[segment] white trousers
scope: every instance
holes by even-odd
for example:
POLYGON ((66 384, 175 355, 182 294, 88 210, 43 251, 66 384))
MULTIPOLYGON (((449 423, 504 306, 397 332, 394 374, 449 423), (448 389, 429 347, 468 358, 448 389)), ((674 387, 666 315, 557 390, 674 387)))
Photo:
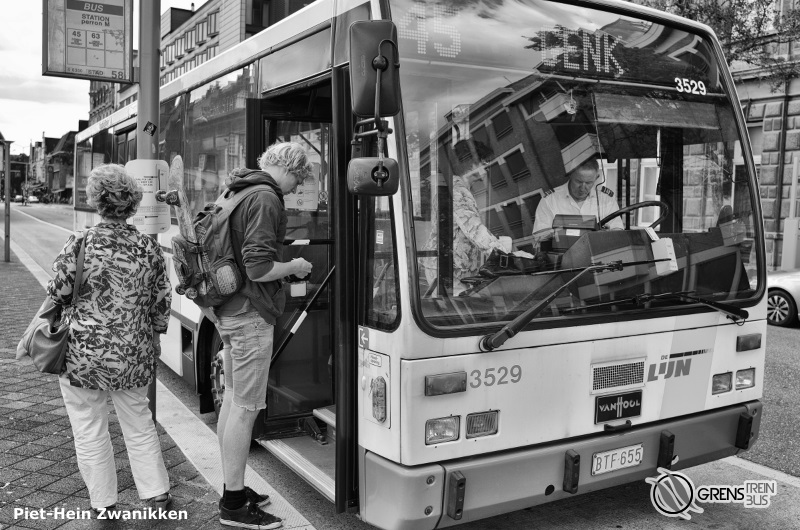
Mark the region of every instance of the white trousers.
POLYGON ((71 425, 75 444, 78 467, 89 492, 92 508, 107 507, 116 504, 118 499, 116 469, 112 444, 108 428, 108 416, 107 397, 111 397, 120 423, 130 463, 132 473, 140 498, 147 499, 169 492, 169 479, 162 455, 158 435, 148 407, 147 388, 113 391, 87 389, 71 386, 67 377, 59 377, 60 388, 71 425))

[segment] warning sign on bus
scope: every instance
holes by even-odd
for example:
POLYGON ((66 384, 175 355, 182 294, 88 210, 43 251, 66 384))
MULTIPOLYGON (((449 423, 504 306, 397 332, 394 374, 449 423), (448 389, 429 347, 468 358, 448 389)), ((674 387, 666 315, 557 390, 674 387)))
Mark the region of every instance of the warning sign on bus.
POLYGON ((96 1, 74 0, 45 0, 46 7, 43 19, 46 44, 43 48, 43 75, 132 83, 132 0, 108 0, 96 1))

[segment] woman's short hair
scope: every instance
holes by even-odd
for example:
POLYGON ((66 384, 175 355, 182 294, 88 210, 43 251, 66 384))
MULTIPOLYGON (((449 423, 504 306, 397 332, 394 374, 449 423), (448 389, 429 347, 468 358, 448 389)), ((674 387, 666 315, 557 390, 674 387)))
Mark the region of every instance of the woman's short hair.
POLYGON ((259 157, 258 162, 259 167, 264 171, 269 166, 279 166, 284 167, 290 172, 304 179, 312 174, 312 166, 308 159, 306 151, 300 144, 293 142, 274 143, 259 157))
POLYGON ((136 180, 129 176, 122 165, 114 164, 108 164, 96 167, 91 172, 86 187, 87 201, 103 218, 118 219, 126 219, 132 216, 137 210, 143 196, 142 189, 136 180))

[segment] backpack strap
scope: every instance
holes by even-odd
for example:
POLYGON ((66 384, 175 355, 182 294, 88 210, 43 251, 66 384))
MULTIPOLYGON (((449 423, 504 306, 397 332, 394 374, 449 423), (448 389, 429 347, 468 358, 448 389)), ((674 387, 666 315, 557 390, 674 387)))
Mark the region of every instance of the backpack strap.
MULTIPOLYGON (((227 196, 229 190, 222 194, 216 202, 220 206, 226 211, 225 216, 225 222, 237 207, 245 198, 258 191, 268 190, 277 196, 273 188, 266 184, 255 184, 236 192, 231 196, 227 196), (224 204, 220 205, 220 199, 225 200, 224 204)), ((219 233, 220 226, 219 225, 222 221, 219 215, 215 215, 213 220, 215 233, 219 233)), ((223 254, 221 238, 216 237, 217 253, 218 256, 223 254)))

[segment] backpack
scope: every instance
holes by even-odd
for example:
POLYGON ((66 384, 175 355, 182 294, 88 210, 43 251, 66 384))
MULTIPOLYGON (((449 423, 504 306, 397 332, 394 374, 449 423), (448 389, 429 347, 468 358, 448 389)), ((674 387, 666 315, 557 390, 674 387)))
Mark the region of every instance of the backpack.
POLYGON ((230 195, 228 191, 222 195, 214 203, 210 203, 194 217, 192 224, 198 243, 189 242, 182 234, 173 237, 172 242, 174 268, 178 278, 177 294, 184 294, 197 305, 204 308, 212 308, 222 305, 243 287, 244 281, 241 271, 236 261, 230 235, 229 220, 231 214, 242 200, 256 191, 267 190, 275 191, 267 185, 257 183, 230 195))

